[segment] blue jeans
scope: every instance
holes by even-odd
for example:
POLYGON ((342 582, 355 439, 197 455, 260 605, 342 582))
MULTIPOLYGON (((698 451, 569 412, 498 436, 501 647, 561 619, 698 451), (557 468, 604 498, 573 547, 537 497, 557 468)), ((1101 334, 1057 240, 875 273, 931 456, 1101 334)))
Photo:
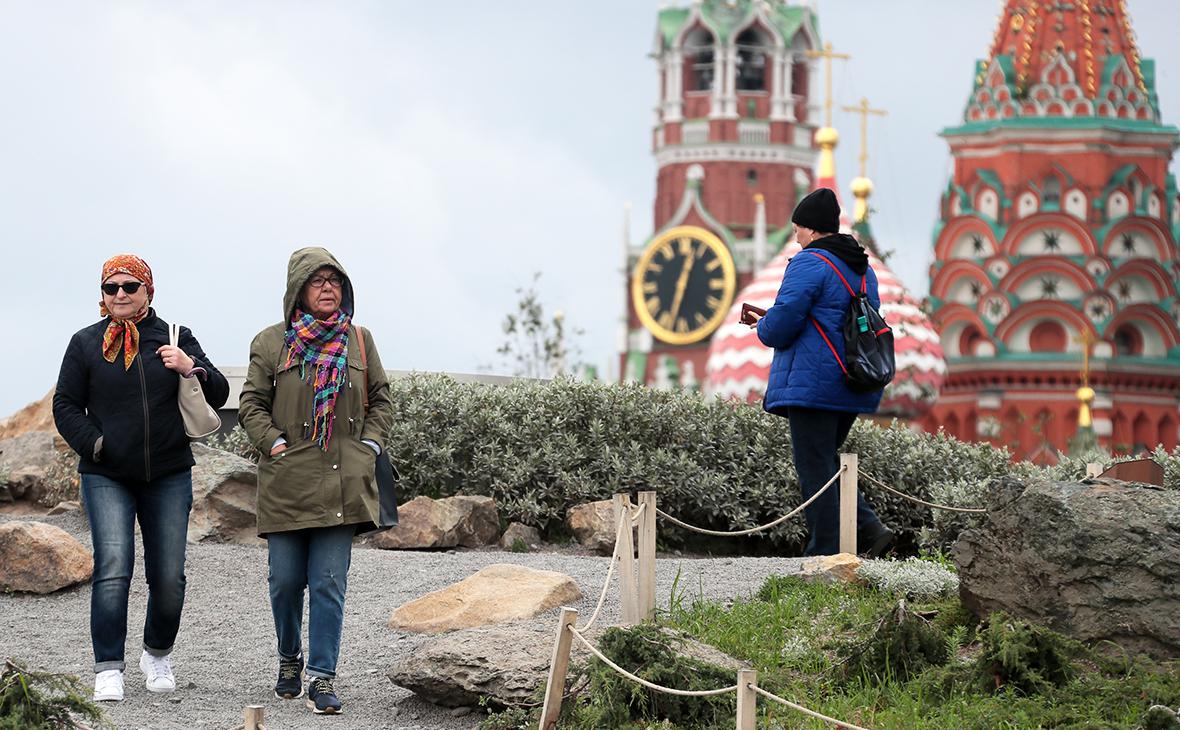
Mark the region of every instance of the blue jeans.
MULTIPOLYGON (((810 498, 839 471, 839 452, 858 414, 790 406, 788 415, 794 459, 804 501, 810 498)), ((837 481, 823 495, 804 510, 810 537, 804 552, 805 556, 838 554, 839 550, 839 514, 840 496, 837 481)), ((857 496, 857 532, 874 531, 881 528, 881 522, 858 489, 857 496)))
POLYGON ((98 474, 81 474, 82 495, 90 525, 94 554, 90 620, 96 672, 125 668, 124 653, 127 630, 128 594, 134 567, 135 522, 138 517, 143 541, 145 574, 148 587, 148 602, 143 634, 143 648, 152 655, 163 656, 171 652, 178 630, 184 601, 186 581, 184 571, 188 519, 192 504, 191 470, 187 470, 147 482, 120 482, 98 474))
POLYGON ((269 559, 269 592, 279 651, 281 658, 295 658, 301 655, 302 620, 305 588, 309 591, 309 654, 306 665, 306 673, 312 677, 335 678, 342 632, 343 612, 355 525, 345 525, 336 527, 313 528, 267 534, 269 559))

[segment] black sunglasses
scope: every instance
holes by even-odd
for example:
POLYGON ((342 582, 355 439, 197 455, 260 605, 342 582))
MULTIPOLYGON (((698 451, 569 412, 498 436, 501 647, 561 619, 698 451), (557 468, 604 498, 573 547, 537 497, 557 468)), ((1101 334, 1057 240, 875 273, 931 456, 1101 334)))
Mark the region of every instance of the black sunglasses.
POLYGON ((136 281, 129 281, 121 284, 111 283, 105 283, 100 286, 101 290, 106 294, 110 296, 115 296, 120 288, 128 295, 135 294, 144 283, 136 281))

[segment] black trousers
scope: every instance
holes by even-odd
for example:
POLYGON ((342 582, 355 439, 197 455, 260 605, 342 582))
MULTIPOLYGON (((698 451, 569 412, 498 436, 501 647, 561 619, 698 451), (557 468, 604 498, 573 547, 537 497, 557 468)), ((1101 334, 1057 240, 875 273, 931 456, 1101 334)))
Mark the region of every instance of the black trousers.
MULTIPOLYGON (((790 427, 795 465, 800 482, 803 501, 809 499, 827 483, 839 469, 839 452, 858 414, 792 406, 787 411, 790 427)), ((804 510, 810 536, 804 552, 805 556, 837 554, 839 550, 839 513, 840 499, 837 481, 818 499, 804 510)), ((857 495, 857 532, 873 531, 880 526, 880 520, 858 490, 857 495)))

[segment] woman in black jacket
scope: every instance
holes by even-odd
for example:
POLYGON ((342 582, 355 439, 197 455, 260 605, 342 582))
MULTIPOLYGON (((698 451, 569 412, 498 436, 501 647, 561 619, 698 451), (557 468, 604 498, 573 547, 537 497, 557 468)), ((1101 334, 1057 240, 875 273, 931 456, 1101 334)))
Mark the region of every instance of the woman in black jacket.
POLYGON ((150 306, 154 291, 151 269, 140 257, 122 254, 107 261, 102 270, 100 311, 104 319, 75 333, 66 350, 53 401, 54 418, 59 433, 78 454, 83 497, 90 525, 94 552, 90 622, 95 661, 95 700, 122 701, 128 594, 134 562, 134 525, 138 518, 144 546, 144 564, 149 593, 140 666, 150 692, 172 692, 176 686, 170 658, 179 623, 185 592, 184 564, 188 518, 192 503, 191 467, 195 464, 178 405, 179 375, 200 378, 206 400, 214 409, 222 407, 228 397, 228 383, 212 364, 188 329, 181 327, 178 346, 169 345, 169 327, 150 306))

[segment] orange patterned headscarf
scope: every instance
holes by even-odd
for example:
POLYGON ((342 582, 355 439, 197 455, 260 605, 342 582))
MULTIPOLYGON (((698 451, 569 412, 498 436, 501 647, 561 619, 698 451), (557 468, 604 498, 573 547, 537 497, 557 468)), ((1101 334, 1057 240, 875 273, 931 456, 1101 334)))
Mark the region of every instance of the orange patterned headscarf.
POLYGON ((121 273, 135 277, 145 285, 148 297, 147 304, 130 318, 122 319, 113 317, 107 308, 104 301, 100 301, 100 316, 112 317, 104 333, 103 342, 103 350, 104 358, 113 364, 122 348, 125 370, 129 369, 139 350, 139 334, 136 324, 147 315, 149 306, 154 296, 154 284, 151 270, 147 263, 137 256, 130 254, 120 254, 109 259, 103 266, 100 283, 105 283, 111 276, 121 273))

